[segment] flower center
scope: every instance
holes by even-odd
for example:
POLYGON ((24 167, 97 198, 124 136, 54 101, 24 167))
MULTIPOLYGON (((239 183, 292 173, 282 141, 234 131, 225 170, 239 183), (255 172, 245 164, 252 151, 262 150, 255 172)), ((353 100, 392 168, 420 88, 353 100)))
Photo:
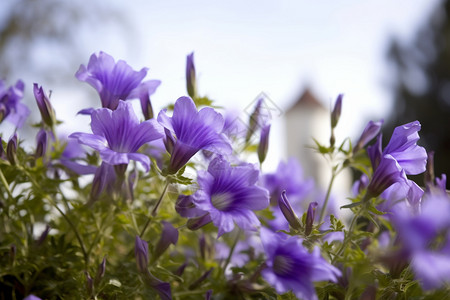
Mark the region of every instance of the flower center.
POLYGON ((223 211, 226 210, 231 207, 231 206, 233 202, 233 196, 229 193, 218 193, 220 194, 215 194, 211 196, 211 201, 213 206, 219 210, 223 211))
POLYGON ((292 271, 292 266, 293 262, 292 259, 286 256, 282 255, 276 255, 273 260, 273 269, 276 274, 281 275, 289 275, 292 271))

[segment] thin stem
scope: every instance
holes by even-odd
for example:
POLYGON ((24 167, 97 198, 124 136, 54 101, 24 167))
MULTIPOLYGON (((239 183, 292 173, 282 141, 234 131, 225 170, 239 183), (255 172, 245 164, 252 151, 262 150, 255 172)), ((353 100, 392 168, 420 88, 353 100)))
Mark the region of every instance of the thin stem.
POLYGON ((139 236, 142 238, 142 237, 146 230, 152 219, 152 218, 156 216, 158 207, 159 207, 166 192, 170 182, 168 181, 167 181, 164 188, 162 193, 161 193, 160 197, 154 207, 151 214, 151 217, 149 217, 141 232, 139 236))
POLYGON ((234 251, 238 241, 240 237, 241 231, 241 229, 238 230, 238 231, 231 247, 227 258, 223 268, 224 272, 225 272, 227 267, 229 264, 234 251))
POLYGON ((3 173, 0 168, 0 179, 5 187, 7 193, 11 201, 13 198, 13 196, 11 191, 9 187, 9 185, 3 173))
POLYGON ((169 185, 169 181, 167 180, 164 188, 158 201, 154 207, 151 214, 154 218, 155 217, 157 213, 157 211, 161 203, 164 196, 169 185))
POLYGON ((334 168, 332 170, 332 174, 328 187, 325 199, 320 213, 319 224, 323 221, 327 207, 330 196, 333 183, 337 174, 337 173, 334 168))
POLYGON ((332 261, 333 264, 337 258, 342 254, 346 247, 353 233, 354 227, 356 223, 356 222, 360 215, 363 209, 364 208, 360 208, 356 214, 354 216, 352 220, 348 232, 347 230, 347 235, 344 240, 341 247, 340 248, 334 257, 332 261))
POLYGON ((87 252, 86 251, 84 244, 78 231, 73 223, 63 211, 58 207, 56 203, 54 203, 52 199, 50 197, 46 196, 46 199, 50 201, 53 206, 54 206, 67 222, 73 231, 80 245, 80 247, 84 257, 86 267, 88 266, 89 260, 89 256, 87 252))

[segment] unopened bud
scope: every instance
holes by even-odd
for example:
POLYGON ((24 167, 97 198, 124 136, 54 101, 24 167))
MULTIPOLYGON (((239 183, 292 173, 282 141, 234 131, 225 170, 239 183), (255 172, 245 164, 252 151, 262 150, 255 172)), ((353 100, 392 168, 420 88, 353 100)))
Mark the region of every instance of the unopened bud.
POLYGON ((427 160, 426 169, 424 176, 424 179, 426 187, 429 189, 433 186, 434 186, 435 179, 434 164, 434 151, 429 151, 427 155, 428 156, 427 160))
POLYGON ((86 287, 87 293, 88 295, 92 295, 93 293, 93 281, 90 275, 87 271, 85 271, 86 281, 86 287))
POLYGON ((308 207, 305 224, 305 234, 307 237, 311 233, 315 217, 315 210, 318 205, 318 203, 316 202, 311 202, 308 207))
POLYGON ((194 218, 189 219, 187 222, 187 228, 194 231, 208 224, 213 221, 212 220, 211 217, 209 213, 207 213, 202 216, 194 218))
POLYGON ((172 132, 166 128, 164 128, 165 134, 166 136, 164 140, 164 144, 166 149, 169 154, 172 154, 174 148, 175 142, 176 142, 174 137, 173 136, 172 132))
POLYGON ((48 98, 45 94, 42 87, 38 87, 37 83, 34 83, 34 90, 33 88, 35 98, 42 117, 43 122, 50 127, 51 127, 56 124, 56 119, 54 110, 48 98))
POLYGON ((270 128, 271 126, 269 123, 262 128, 260 136, 260 142, 258 146, 258 156, 260 163, 264 163, 263 162, 265 159, 268 151, 269 139, 270 128))
POLYGON ((199 243, 200 255, 203 260, 205 260, 206 254, 206 241, 205 236, 206 235, 202 234, 199 240, 199 243))
POLYGON ((16 157, 17 149, 17 134, 14 134, 8 142, 7 145, 6 156, 8 160, 12 165, 16 165, 17 161, 17 155, 16 157))
POLYGON ((35 156, 36 158, 43 157, 45 154, 47 146, 47 134, 45 130, 43 129, 41 129, 38 133, 36 137, 36 141, 37 145, 36 147, 35 156))
POLYGON ((286 191, 283 191, 279 200, 279 207, 281 211, 285 217, 288 222, 290 226, 296 230, 300 230, 301 228, 301 224, 298 218, 290 204, 288 200, 286 195, 286 191))
POLYGON ((10 253, 9 251, 10 257, 10 264, 13 265, 14 265, 15 260, 16 256, 17 250, 16 246, 13 243, 10 247, 10 253))
POLYGON ((106 257, 104 257, 102 261, 99 265, 97 271, 97 272, 96 276, 95 281, 97 285, 103 277, 104 277, 106 269, 106 257))
POLYGON ((194 54, 193 52, 187 56, 186 71, 186 83, 188 94, 192 99, 198 98, 197 97, 197 91, 196 72, 194 62, 194 54))
POLYGON ((256 130, 259 124, 259 121, 261 113, 261 109, 263 102, 263 98, 260 98, 257 102, 254 110, 250 116, 249 119, 249 124, 247 130, 245 141, 247 143, 248 143, 256 130))
POLYGON ((49 225, 48 226, 47 224, 45 229, 41 234, 39 238, 36 242, 37 247, 38 246, 42 245, 42 244, 45 240, 46 239, 51 228, 49 225))
POLYGON ((162 220, 163 228, 161 236, 161 237, 157 244, 153 253, 152 260, 154 261, 165 252, 170 245, 171 244, 175 245, 177 243, 178 239, 178 230, 172 226, 172 224, 168 222, 162 220))
POLYGON ((336 127, 340 117, 341 113, 342 106, 342 102, 343 94, 339 94, 337 100, 336 100, 334 108, 331 114, 331 128, 335 128, 336 127))
POLYGON ((356 145, 353 150, 353 153, 357 153, 360 150, 364 148, 367 143, 377 136, 380 131, 382 125, 384 121, 382 120, 381 120, 376 122, 370 121, 369 122, 364 129, 356 145))
POLYGON ((137 234, 135 240, 135 256, 138 270, 143 273, 146 273, 147 271, 148 264, 149 260, 148 255, 148 243, 140 238, 137 234))

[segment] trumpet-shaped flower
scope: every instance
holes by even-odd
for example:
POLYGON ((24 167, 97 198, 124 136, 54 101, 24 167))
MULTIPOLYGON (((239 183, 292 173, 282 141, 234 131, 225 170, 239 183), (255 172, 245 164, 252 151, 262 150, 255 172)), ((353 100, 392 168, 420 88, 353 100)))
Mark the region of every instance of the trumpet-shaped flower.
POLYGON ((266 255, 266 261, 267 267, 262 271, 262 275, 265 280, 275 288, 278 293, 284 293, 291 291, 300 299, 314 300, 318 299, 315 290, 313 281, 331 281, 336 282, 341 273, 338 269, 331 265, 322 258, 318 248, 315 248, 313 252, 309 253, 302 245, 301 240, 297 237, 289 237, 281 233, 274 233, 267 229, 261 228, 261 239, 266 255))
POLYGON ((166 140, 171 141, 174 146, 169 148, 171 152, 170 164, 168 170, 168 174, 174 174, 188 162, 192 156, 202 149, 221 154, 229 154, 232 150, 230 145, 225 136, 221 134, 224 123, 222 115, 218 113, 212 108, 204 108, 198 111, 192 99, 185 97, 181 97, 176 101, 172 118, 168 117, 165 110, 161 111, 158 116, 158 122, 166 128, 166 140))
POLYGON ((81 65, 79 69, 75 74, 76 78, 89 84, 98 91, 101 101, 103 107, 115 110, 119 104, 119 100, 125 100, 135 98, 139 98, 139 93, 146 90, 143 86, 148 85, 150 90, 154 85, 154 81, 150 81, 142 82, 147 73, 148 68, 143 68, 139 71, 134 71, 125 61, 120 60, 116 63, 113 57, 101 51, 98 55, 92 53, 87 66, 81 65))
POLYGON ((91 126, 93 134, 77 132, 70 135, 69 137, 77 139, 79 143, 84 144, 93 148, 99 152, 103 161, 111 165, 128 164, 130 160, 139 161, 148 172, 150 161, 148 156, 137 152, 140 147, 146 143, 163 137, 163 130, 155 120, 150 120, 140 123, 137 117, 134 113, 131 103, 120 101, 117 109, 113 111, 107 108, 101 108, 94 111, 91 116, 91 126))
POLYGON ((26 105, 19 101, 23 98, 24 92, 24 83, 20 80, 13 86, 6 88, 5 82, 2 80, 0 80, 0 124, 3 120, 7 120, 19 128, 23 126, 24 123, 30 112, 26 105))
POLYGON ((219 236, 234 229, 234 222, 241 228, 245 230, 254 230, 260 223, 253 211, 266 208, 269 204, 269 196, 267 190, 255 185, 259 176, 259 171, 251 164, 244 164, 239 166, 233 167, 226 161, 218 157, 213 160, 210 164, 207 171, 199 171, 198 178, 199 189, 193 196, 192 200, 198 208, 210 214, 213 223, 218 229, 218 236, 219 236))

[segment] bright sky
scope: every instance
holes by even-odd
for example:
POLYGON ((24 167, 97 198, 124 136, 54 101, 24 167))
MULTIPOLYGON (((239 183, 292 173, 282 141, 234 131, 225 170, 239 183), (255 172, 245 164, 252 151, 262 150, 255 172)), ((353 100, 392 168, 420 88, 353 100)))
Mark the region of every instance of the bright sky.
MULTIPOLYGON (((281 109, 286 110, 294 102, 305 86, 309 85, 326 107, 330 107, 339 93, 345 93, 341 126, 337 134, 338 140, 350 135, 355 138, 362 130, 367 120, 387 117, 391 95, 384 85, 389 78, 389 71, 385 57, 389 37, 398 36, 406 40, 410 39, 418 26, 423 23, 438 0, 365 0, 330 0, 308 1, 239 0, 219 1, 202 0, 180 1, 158 1, 138 0, 125 2, 117 1, 106 3, 129 15, 130 30, 122 30, 112 35, 109 27, 95 29, 101 35, 79 37, 86 50, 86 58, 79 62, 87 65, 89 54, 103 50, 118 59, 124 59, 135 69, 150 67, 149 78, 162 80, 162 84, 153 97, 154 106, 157 110, 185 94, 185 62, 187 54, 194 51, 200 93, 210 96, 219 105, 229 108, 244 109, 261 92, 265 92, 281 109)), ((275 121, 271 136, 274 145, 284 145, 282 119, 275 121)), ((58 92, 54 86, 57 112, 65 109, 71 119, 76 108, 62 100, 57 101, 58 92)), ((284 148, 272 150, 275 156, 282 156, 284 148)), ((91 89, 86 83, 80 83, 80 89, 87 90, 91 89)))

